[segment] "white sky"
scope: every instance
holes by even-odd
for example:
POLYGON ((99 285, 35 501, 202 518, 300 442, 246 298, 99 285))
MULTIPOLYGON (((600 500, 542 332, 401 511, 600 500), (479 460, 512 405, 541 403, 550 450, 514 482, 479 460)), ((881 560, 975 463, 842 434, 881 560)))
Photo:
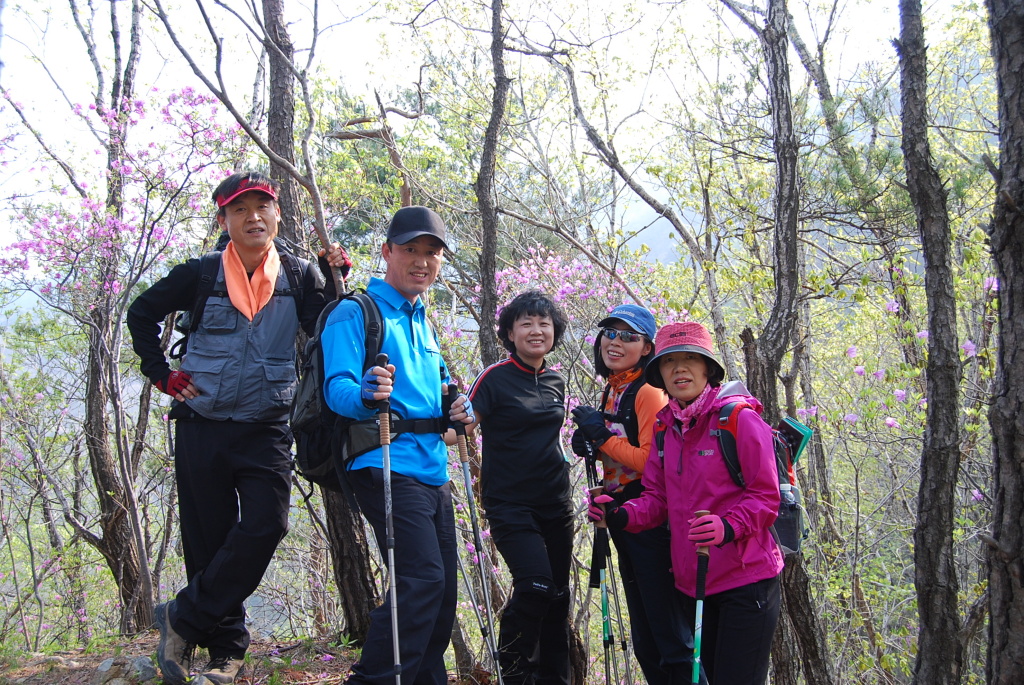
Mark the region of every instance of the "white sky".
MULTIPOLYGON (((4 66, 0 82, 24 104, 38 129, 56 149, 69 151, 75 143, 89 142, 89 133, 80 121, 68 117, 65 99, 87 104, 94 76, 77 33, 71 25, 67 5, 46 0, 26 0, 8 4, 3 14, 4 34, 1 47, 4 66), (53 84, 57 80, 65 91, 63 97, 53 84)), ((410 20, 416 10, 412 4, 389 14, 387 19, 372 19, 383 11, 365 0, 350 1, 321 2, 321 28, 329 28, 320 39, 317 50, 320 72, 340 81, 349 93, 362 97, 371 111, 376 111, 372 91, 379 90, 387 103, 388 94, 416 83, 423 60, 410 30, 397 22, 410 20)), ((857 64, 891 54, 890 40, 898 31, 897 5, 891 1, 856 2, 844 0, 842 7, 848 32, 831 40, 830 51, 839 72, 853 71, 857 64)), ((187 83, 202 89, 154 20, 148 20, 146 39, 157 45, 146 47, 140 69, 139 94, 156 85, 167 92, 187 83)), ((255 40, 239 32, 239 23, 220 8, 210 9, 218 29, 227 33, 226 70, 237 86, 232 93, 237 102, 246 101, 251 90, 255 40)), ((39 178, 24 161, 27 156, 7 152, 0 156, 0 197, 29 190, 39 178)), ((196 35, 204 27, 192 1, 182 0, 171 14, 179 33, 208 67, 212 62, 201 46, 209 45, 205 35, 196 35)), ((291 37, 297 48, 308 46, 312 25, 307 0, 287 0, 291 37)), ((587 10, 601 18, 600 6, 608 0, 578 3, 568 0, 550 5, 546 16, 567 17, 587 10)), ((708 1, 686 0, 676 10, 689 21, 700 22, 710 14, 708 1)), ((808 12, 804 2, 790 2, 790 9, 807 43, 816 39, 806 19, 808 12)), ((925 11, 946 10, 953 0, 940 0, 925 11)), ((35 144, 23 137, 20 150, 30 149, 35 144)), ((629 7, 616 0, 614 10, 625 12, 629 7)), ((10 122, 10 112, 0 114, 0 122, 10 122)), ((6 220, 0 217, 0 233, 6 233, 6 220)), ((426 30, 452 28, 439 23, 426 30)), ((108 11, 106 2, 94 3, 103 11, 108 11)), ((232 2, 244 12, 245 2, 232 2)), ((661 242, 654 236, 645 236, 649 242, 661 242)), ((601 33, 601 26, 593 26, 594 33, 601 33)), ((533 11, 540 7, 525 3, 533 11)), ((648 90, 659 86, 646 83, 648 90)), ((642 4, 638 16, 645 16, 642 4)), ((127 30, 127 17, 121 27, 127 30)))

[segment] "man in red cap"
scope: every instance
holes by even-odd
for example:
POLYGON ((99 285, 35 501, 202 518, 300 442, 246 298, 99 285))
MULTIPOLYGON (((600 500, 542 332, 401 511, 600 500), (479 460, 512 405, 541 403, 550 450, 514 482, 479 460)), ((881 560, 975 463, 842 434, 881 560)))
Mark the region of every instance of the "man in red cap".
POLYGON ((218 222, 230 239, 224 250, 179 264, 132 303, 126 319, 143 372, 159 390, 175 398, 168 416, 175 420, 175 464, 181 533, 188 583, 172 600, 155 607, 160 635, 158 658, 165 684, 181 685, 188 680, 191 652, 195 646, 207 648, 211 660, 194 683, 204 685, 234 683, 250 641, 243 602, 255 591, 287 527, 291 473, 291 437, 286 420, 296 385, 295 341, 299 326, 312 335, 319 313, 336 294, 329 267, 340 267, 345 274, 352 263, 336 243, 319 263, 327 282, 308 261, 278 250, 275 241, 282 215, 277 200, 279 184, 257 172, 241 172, 226 178, 213 193, 218 222), (180 369, 171 370, 160 344, 160 325, 171 312, 190 311, 194 317, 180 369))

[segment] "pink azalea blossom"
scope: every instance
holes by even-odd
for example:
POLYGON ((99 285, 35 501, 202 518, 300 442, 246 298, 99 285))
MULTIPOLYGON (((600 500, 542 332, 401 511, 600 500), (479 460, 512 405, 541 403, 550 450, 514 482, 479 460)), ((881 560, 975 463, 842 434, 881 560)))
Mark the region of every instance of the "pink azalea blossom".
POLYGON ((929 337, 929 331, 927 330, 922 330, 917 333, 916 336, 918 339, 927 340, 929 337))
POLYGON ((856 346, 852 346, 847 349, 846 354, 849 358, 852 358, 856 356, 858 351, 856 346))
POLYGON ((886 303, 886 311, 893 313, 898 312, 900 307, 898 302, 893 300, 886 303))
POLYGON ((965 353, 966 357, 972 357, 976 355, 977 348, 974 342, 968 339, 961 346, 965 353))
POLYGON ((861 365, 859 365, 854 368, 854 373, 859 376, 864 376, 865 374, 865 368, 861 365))
POLYGON ((890 428, 899 428, 899 423, 895 418, 891 417, 886 417, 884 421, 885 425, 890 428))
POLYGON ((875 379, 880 380, 884 379, 886 373, 884 369, 879 369, 872 373, 872 375, 875 379))
POLYGON ((844 416, 844 421, 845 421, 851 424, 855 424, 860 418, 857 414, 853 413, 849 413, 844 416))
POLYGON ((975 501, 983 501, 984 497, 983 493, 977 489, 972 489, 972 499, 975 501))
POLYGON ((894 390, 893 394, 897 401, 901 402, 905 401, 906 397, 906 391, 901 389, 896 389, 898 390, 894 390))

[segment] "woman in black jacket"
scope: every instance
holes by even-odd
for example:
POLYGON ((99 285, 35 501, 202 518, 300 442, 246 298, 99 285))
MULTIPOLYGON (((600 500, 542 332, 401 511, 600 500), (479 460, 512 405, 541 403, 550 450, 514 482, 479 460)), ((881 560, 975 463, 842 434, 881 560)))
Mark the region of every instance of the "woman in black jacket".
POLYGON ((567 461, 558 438, 565 418, 565 386, 563 377, 546 366, 545 357, 558 343, 566 327, 566 317, 549 297, 535 290, 521 293, 503 308, 498 320, 498 337, 511 356, 485 369, 471 386, 470 397, 477 421, 483 431, 481 488, 482 500, 493 539, 513 577, 513 590, 501 618, 499 634, 500 660, 504 684, 569 685, 569 579, 573 533, 573 519, 567 461))

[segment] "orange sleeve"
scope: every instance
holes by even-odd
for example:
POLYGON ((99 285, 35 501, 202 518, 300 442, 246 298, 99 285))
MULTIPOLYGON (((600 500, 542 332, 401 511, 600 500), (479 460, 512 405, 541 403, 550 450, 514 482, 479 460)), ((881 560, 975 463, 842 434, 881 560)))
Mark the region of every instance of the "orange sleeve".
POLYGON ((667 396, 664 391, 646 384, 638 391, 635 402, 635 409, 638 421, 638 435, 639 447, 632 446, 626 437, 612 437, 601 446, 600 451, 622 464, 641 474, 648 459, 653 435, 653 428, 657 414, 667 403, 667 396))

